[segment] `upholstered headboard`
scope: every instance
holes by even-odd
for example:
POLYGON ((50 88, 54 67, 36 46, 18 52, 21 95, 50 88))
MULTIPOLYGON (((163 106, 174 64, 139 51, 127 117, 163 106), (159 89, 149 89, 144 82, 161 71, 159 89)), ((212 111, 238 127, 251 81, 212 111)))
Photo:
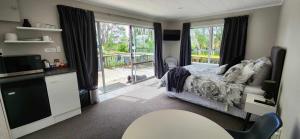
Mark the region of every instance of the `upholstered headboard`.
POLYGON ((270 80, 275 81, 276 83, 275 88, 274 97, 275 103, 277 100, 277 98, 279 90, 280 83, 283 69, 284 63, 286 52, 287 51, 283 48, 279 47, 272 47, 271 54, 271 58, 270 56, 272 63, 272 70, 270 80))

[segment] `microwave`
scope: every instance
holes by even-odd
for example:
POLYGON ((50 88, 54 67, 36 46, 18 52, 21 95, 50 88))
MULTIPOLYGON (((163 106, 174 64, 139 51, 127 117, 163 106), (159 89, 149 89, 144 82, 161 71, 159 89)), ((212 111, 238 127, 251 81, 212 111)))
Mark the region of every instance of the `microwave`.
POLYGON ((24 75, 38 73, 44 72, 44 65, 41 58, 41 55, 24 55, 20 56, 0 56, 0 78, 14 76, 24 75))

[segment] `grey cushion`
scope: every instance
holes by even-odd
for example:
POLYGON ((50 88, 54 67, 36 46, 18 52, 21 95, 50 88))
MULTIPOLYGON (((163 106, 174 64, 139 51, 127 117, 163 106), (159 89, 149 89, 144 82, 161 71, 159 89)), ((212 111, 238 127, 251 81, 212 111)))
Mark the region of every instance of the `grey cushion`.
POLYGON ((270 59, 266 57, 262 57, 262 58, 257 59, 255 62, 254 68, 253 69, 255 73, 254 74, 249 81, 249 83, 248 84, 252 86, 261 86, 263 84, 264 80, 268 79, 270 75, 272 67, 272 64, 270 59))

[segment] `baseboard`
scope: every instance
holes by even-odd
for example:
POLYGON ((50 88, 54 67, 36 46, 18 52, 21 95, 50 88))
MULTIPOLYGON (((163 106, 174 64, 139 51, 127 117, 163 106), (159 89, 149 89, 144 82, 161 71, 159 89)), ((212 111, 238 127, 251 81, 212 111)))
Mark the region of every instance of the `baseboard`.
POLYGON ((12 129, 11 130, 11 134, 13 139, 15 139, 23 136, 34 132, 49 126, 54 124, 54 120, 51 116, 34 122, 29 124, 25 125, 12 129))
POLYGON ((79 108, 72 111, 56 116, 51 116, 34 122, 14 129, 11 129, 11 134, 13 139, 15 139, 26 135, 42 129, 52 125, 54 124, 70 118, 75 116, 81 114, 81 109, 79 108))

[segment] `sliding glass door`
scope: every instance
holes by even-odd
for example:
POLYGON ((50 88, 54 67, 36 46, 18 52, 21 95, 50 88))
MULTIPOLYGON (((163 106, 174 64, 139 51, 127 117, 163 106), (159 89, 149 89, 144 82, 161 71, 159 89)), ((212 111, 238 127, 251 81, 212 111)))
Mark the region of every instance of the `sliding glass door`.
POLYGON ((99 81, 98 85, 101 92, 108 92, 130 85, 130 84, 144 80, 154 76, 153 58, 154 52, 154 34, 153 29, 120 24, 103 22, 96 22, 97 36, 98 47, 99 69, 99 81))
POLYGON ((115 90, 124 87, 128 85, 128 76, 131 76, 131 58, 129 44, 129 38, 130 40, 129 31, 129 25, 125 25, 112 23, 101 22, 97 22, 98 37, 99 47, 99 65, 101 65, 99 71, 99 89, 103 92, 107 92, 115 90))
POLYGON ((132 62, 132 73, 134 81, 135 82, 137 82, 142 81, 149 78, 154 77, 154 30, 150 28, 148 28, 132 26, 131 29, 131 34, 132 44, 131 51, 133 64, 132 62))

